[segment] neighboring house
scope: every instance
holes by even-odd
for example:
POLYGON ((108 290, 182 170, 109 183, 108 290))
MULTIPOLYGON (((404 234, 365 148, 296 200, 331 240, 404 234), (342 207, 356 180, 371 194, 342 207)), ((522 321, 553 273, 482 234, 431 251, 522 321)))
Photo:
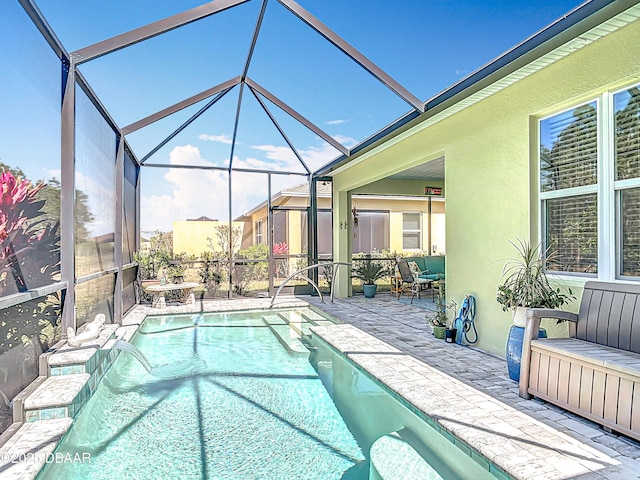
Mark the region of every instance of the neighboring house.
MULTIPOLYGON (((409 117, 348 158, 338 160, 315 173, 318 178, 333 177, 334 260, 350 261, 349 234, 336 227, 351 218, 350 196, 373 190, 372 186, 399 173, 444 160, 442 172, 447 201, 446 232, 446 254, 447 299, 460 303, 466 293, 476 296, 479 347, 502 355, 512 315, 502 312, 495 298, 505 261, 515 255, 510 240, 525 239, 556 250, 558 255, 548 268, 580 297, 585 280, 640 282, 640 58, 640 5, 636 2, 614 1, 603 5, 589 2, 576 10, 428 102, 426 112, 409 117)), ((345 272, 334 279, 339 296, 350 295, 350 280, 345 272)), ((398 180, 396 192, 406 191, 398 180)))
MULTIPOLYGON (((444 230, 445 204, 443 197, 432 198, 431 203, 425 195, 391 195, 369 194, 352 196, 351 219, 352 226, 351 251, 356 253, 385 250, 408 253, 430 251, 434 254, 443 254, 445 249, 445 234, 444 230)), ((276 193, 271 200, 273 215, 274 243, 286 243, 289 254, 307 253, 307 208, 309 204, 309 185, 305 183, 276 193)), ((332 256, 332 243, 331 183, 318 183, 318 252, 321 257, 332 256)), ((268 204, 264 201, 234 221, 244 222, 243 249, 253 244, 268 243, 267 230, 268 204)))
MULTIPOLYGON (((186 253, 190 255, 200 256, 204 252, 221 251, 228 248, 228 222, 215 220, 203 216, 196 219, 192 219, 184 221, 173 221, 173 250, 174 254, 186 253)), ((244 223, 234 221, 231 226, 234 230, 239 229, 240 235, 243 235, 244 223)), ((240 246, 238 240, 238 244, 233 247, 236 252, 240 246)))

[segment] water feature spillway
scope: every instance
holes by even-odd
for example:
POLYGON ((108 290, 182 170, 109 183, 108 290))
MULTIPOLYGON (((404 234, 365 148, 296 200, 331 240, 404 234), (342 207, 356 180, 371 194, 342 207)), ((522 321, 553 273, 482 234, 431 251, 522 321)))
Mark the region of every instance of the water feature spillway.
POLYGON ((150 374, 152 367, 148 360, 145 356, 138 348, 131 344, 123 340, 118 339, 114 343, 112 348, 127 352, 139 361, 139 362, 146 370, 150 374))

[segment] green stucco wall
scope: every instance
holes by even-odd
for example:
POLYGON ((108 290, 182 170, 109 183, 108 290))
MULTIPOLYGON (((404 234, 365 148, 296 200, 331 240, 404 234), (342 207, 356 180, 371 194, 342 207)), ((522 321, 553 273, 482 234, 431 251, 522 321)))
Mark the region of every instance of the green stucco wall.
MULTIPOLYGON (((538 241, 537 186, 537 118, 594 97, 603 92, 640 82, 640 55, 636 54, 640 41, 640 22, 636 22, 582 49, 478 103, 428 128, 406 132, 387 144, 368 153, 361 159, 333 177, 334 194, 349 191, 429 160, 445 156, 447 284, 448 297, 459 303, 467 292, 476 296, 478 312, 476 320, 480 337, 479 348, 502 355, 511 321, 510 313, 502 312, 495 299, 495 291, 500 279, 503 262, 514 254, 508 240, 520 238, 538 241)), ((346 237, 340 230, 334 230, 339 232, 334 241, 334 250, 343 251, 346 237)), ((580 299, 580 281, 571 281, 572 286, 580 299)), ((333 208, 346 209, 345 202, 337 201, 333 208)), ((338 213, 336 220, 347 215, 338 213)))

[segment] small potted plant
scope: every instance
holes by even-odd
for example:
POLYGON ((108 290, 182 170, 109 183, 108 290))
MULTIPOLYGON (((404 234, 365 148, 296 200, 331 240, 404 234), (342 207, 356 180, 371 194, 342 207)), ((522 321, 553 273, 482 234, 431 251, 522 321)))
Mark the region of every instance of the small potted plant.
POLYGON ((184 279, 184 273, 187 267, 179 263, 173 263, 168 266, 165 271, 166 276, 171 279, 172 283, 177 284, 181 284, 184 279))
MULTIPOLYGON (((432 326, 434 336, 439 339, 445 339, 447 330, 451 330, 453 326, 453 322, 449 317, 448 311, 452 310, 455 312, 457 304, 453 301, 448 305, 446 303, 445 288, 445 284, 444 280, 440 280, 438 284, 438 294, 436 306, 436 311, 426 315, 427 322, 432 326)), ((455 338, 455 332, 452 337, 455 338)))
POLYGON ((353 277, 360 279, 362 281, 363 285, 364 296, 368 298, 374 298, 377 288, 375 281, 388 276, 389 272, 382 262, 372 259, 370 255, 366 255, 363 259, 358 261, 353 268, 353 277))
MULTIPOLYGON (((520 363, 527 308, 545 308, 556 309, 576 298, 570 288, 566 290, 551 285, 545 272, 545 260, 551 256, 547 250, 543 254, 538 245, 534 246, 525 241, 520 240, 516 243, 510 242, 517 251, 517 257, 508 261, 503 269, 503 280, 497 289, 497 300, 504 311, 513 310, 513 324, 510 329, 506 346, 506 356, 509 375, 512 380, 519 381, 520 373, 520 363)), ((546 331, 540 327, 538 337, 547 337, 546 331)))

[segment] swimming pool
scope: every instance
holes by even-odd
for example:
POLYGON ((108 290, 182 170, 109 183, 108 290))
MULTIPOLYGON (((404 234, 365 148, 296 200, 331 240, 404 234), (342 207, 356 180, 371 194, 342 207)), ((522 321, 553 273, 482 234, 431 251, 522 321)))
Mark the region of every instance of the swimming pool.
MULTIPOLYGON (((90 455, 90 462, 67 462, 47 464, 38 479, 174 479, 178 478, 271 479, 368 479, 370 468, 369 452, 376 439, 390 432, 409 429, 424 436, 430 427, 412 414, 343 358, 318 339, 300 340, 313 324, 323 325, 332 322, 307 309, 285 311, 249 312, 148 317, 131 341, 148 359, 153 368, 148 373, 132 355, 121 354, 58 447, 56 453, 73 457, 90 455)), ((429 460, 444 478, 461 478, 458 458, 431 451, 429 460)), ((474 462, 466 457, 465 472, 475 468, 474 462)), ((418 438, 419 448, 425 447, 424 439, 418 438)), ((441 477, 434 470, 432 478, 441 477)))

